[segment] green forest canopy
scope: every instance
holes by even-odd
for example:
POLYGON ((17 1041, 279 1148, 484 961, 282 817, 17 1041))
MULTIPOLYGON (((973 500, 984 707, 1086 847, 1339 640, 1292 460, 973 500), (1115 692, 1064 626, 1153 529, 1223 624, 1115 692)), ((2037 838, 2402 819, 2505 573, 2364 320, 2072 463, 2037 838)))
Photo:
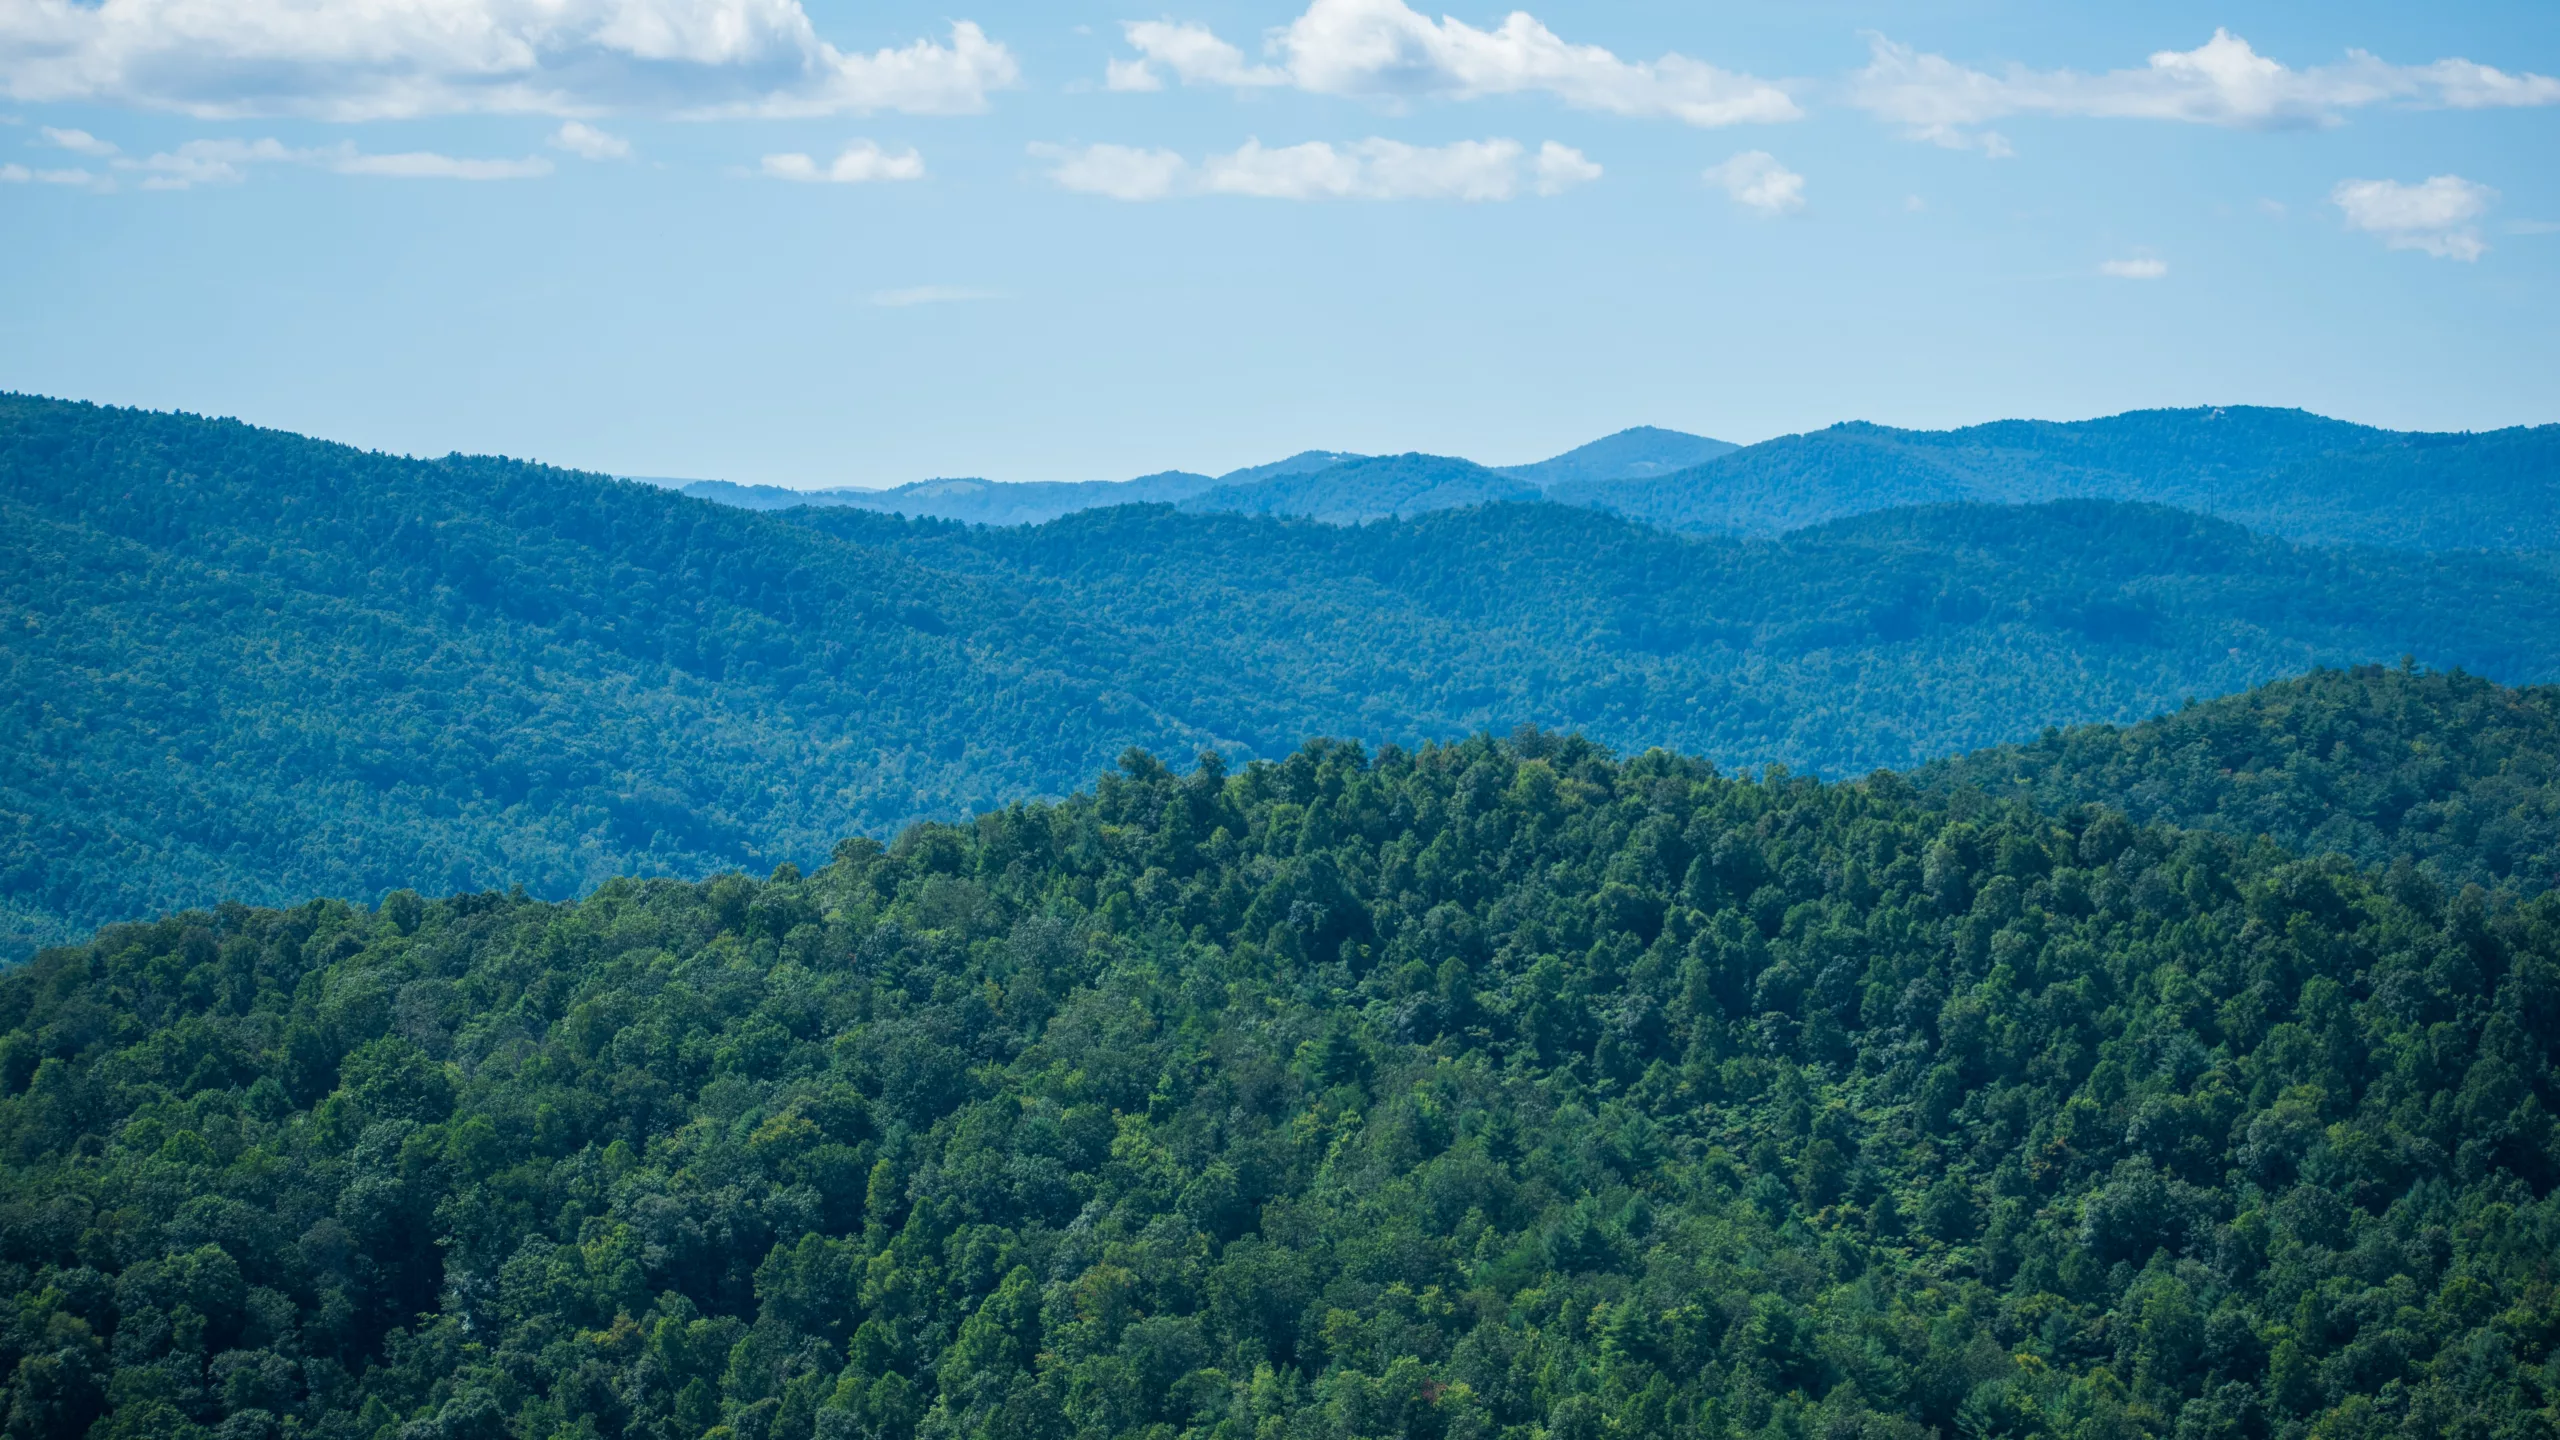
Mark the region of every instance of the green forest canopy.
POLYGON ((2130 727, 2096 725, 2052 732, 2032 743, 1995 747, 1925 767, 1913 778, 1927 788, 1970 785, 1995 794, 2019 793, 2050 812, 2098 801, 2139 819, 2271 839, 2297 851, 2339 853, 2371 868, 2407 858, 2445 884, 2510 884, 2530 894, 2560 884, 2560 686, 2510 689, 2464 673, 2368 666, 2320 672, 2188 706, 2130 727))
POLYGON ((1589 511, 1502 504, 1365 527, 1128 507, 1002 532, 833 510, 757 516, 603 478, 497 459, 402 460, 230 423, 5 396, 0 427, 0 954, 224 897, 260 902, 523 886, 542 898, 583 894, 610 877, 818 863, 837 838, 1069 791, 1127 746, 1277 759, 1312 734, 1415 743, 1532 721, 1630 750, 1658 744, 1739 764, 1774 760, 1833 776, 1909 765, 2073 721, 2139 721, 2193 695, 2404 653, 2514 683, 2560 678, 2560 591, 2550 557, 2392 554, 2294 547, 2181 512, 2105 503, 1929 509, 1863 517, 1772 541, 1690 540, 1589 511))
POLYGON ((814 874, 612 883, 574 905, 492 894, 201 912, 107 930, 0 978, 0 1272, 11 1436, 747 1440, 1057 1436, 1062 1440, 1586 1440, 1662 1436, 2547 1436, 2560 1383, 2553 1046, 2560 1033, 2560 897, 2442 888, 2413 866, 2380 873, 2081 806, 2057 816, 1961 788, 1939 809, 1898 779, 1733 778, 1659 751, 1620 764, 1584 741, 1528 733, 1408 752, 1325 743, 1229 774, 1213 754, 1185 776, 1135 752, 1088 794, 844 846, 814 874))

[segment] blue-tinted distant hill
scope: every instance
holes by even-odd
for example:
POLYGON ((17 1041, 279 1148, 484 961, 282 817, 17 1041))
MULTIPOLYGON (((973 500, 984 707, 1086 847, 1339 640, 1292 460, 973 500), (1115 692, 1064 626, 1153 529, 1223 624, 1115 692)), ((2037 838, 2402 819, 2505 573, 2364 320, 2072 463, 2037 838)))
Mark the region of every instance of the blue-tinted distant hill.
POLYGON ((1645 478, 1670 473, 1734 450, 1726 442, 1650 427, 1636 427, 1535 464, 1494 468, 1455 458, 1417 455, 1373 456, 1316 449, 1213 477, 1174 470, 1122 482, 998 482, 981 479, 936 479, 880 490, 845 488, 809 491, 725 481, 644 480, 694 497, 746 509, 777 510, 801 505, 834 506, 991 525, 1038 523, 1077 511, 1127 504, 1193 502, 1192 509, 1314 516, 1347 523, 1500 500, 1533 498, 1557 482, 1645 478))
MULTIPOLYGON (((830 506, 763 514, 541 465, 489 458, 402 459, 219 421, 0 396, 0 949, 98 921, 209 901, 499 887, 572 895, 616 873, 688 874, 822 858, 835 838, 1067 791, 1128 747, 1278 757, 1316 733, 1398 744, 1537 722, 1631 750, 1662 744, 1730 763, 1778 761, 1832 775, 1903 765, 2084 720, 2136 721, 2178 702, 2328 665, 2413 656, 2513 683, 2560 679, 2560 579, 2546 556, 2320 550, 2162 508, 2094 502, 1896 510, 1768 540, 1684 537, 1586 509, 1495 502, 1353 527, 1273 516, 1119 505, 1035 526, 967 526, 830 506)), ((1526 483, 1460 462, 1390 456, 1262 482, 1328 486, 1381 513, 1454 495, 1496 499, 1526 483)))
POLYGON ((1246 484, 1223 484, 1190 497, 1181 507, 1190 511, 1304 517, 1340 525, 1506 501, 1528 501, 1543 498, 1540 488, 1529 481, 1461 459, 1415 453, 1354 459, 1315 469, 1287 472, 1246 484))
POLYGON ((1500 467, 1503 472, 1544 488, 1574 481, 1643 480, 1677 472, 1727 455, 1741 447, 1728 442, 1650 426, 1639 426, 1602 438, 1546 460, 1526 465, 1500 467))
POLYGON ((1852 515, 1905 506, 1950 503, 2032 503, 2068 498, 2103 498, 2167 504, 2225 518, 2286 539, 2420 549, 2560 547, 2560 425, 2460 434, 2397 433, 2285 409, 2226 407, 2136 412, 2081 422, 2006 421, 1944 432, 1908 431, 1858 422, 1774 439, 1659 479, 1571 481, 1550 488, 1551 499, 1608 510, 1672 530, 1772 535, 1852 515))
POLYGON ((800 492, 778 486, 745 486, 725 481, 692 481, 680 486, 686 496, 747 509, 778 510, 803 505, 834 506, 990 525, 1035 524, 1084 509, 1123 504, 1178 502, 1220 482, 1212 477, 1176 470, 1123 481, 1045 482, 998 482, 975 478, 933 479, 882 490, 843 488, 800 492))

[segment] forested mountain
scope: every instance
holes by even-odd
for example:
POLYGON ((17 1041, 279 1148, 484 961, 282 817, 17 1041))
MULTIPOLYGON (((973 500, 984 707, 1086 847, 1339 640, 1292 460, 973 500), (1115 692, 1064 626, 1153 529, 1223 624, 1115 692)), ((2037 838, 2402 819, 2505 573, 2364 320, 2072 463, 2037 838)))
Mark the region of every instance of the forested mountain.
POLYGON ((2377 430, 2291 410, 2229 407, 2135 412, 2081 423, 2007 421, 1944 432, 1910 431, 1859 423, 1771 440, 1659 480, 1573 482, 1552 488, 1551 499, 1601 508, 1676 530, 1767 535, 1885 508, 1953 502, 2039 502, 2073 496, 2138 500, 2200 511, 2295 540, 2424 549, 2560 547, 2560 424, 2460 435, 2377 430))
POLYGON ((112 915, 143 915, 226 896, 259 899, 520 883, 541 894, 576 894, 618 872, 686 873, 823 853, 836 838, 1064 786, 1143 734, 1190 746, 1212 741, 1106 682, 1116 665, 1109 638, 975 582, 758 516, 607 479, 500 460, 398 460, 231 423, 0 397, 0 889, 14 946, 112 915))
POLYGON ((2100 802, 2144 820, 2272 839, 2295 851, 2340 853, 2372 868, 2406 860, 2444 885, 2511 885, 2529 894, 2560 885, 2560 687, 2509 689, 2471 675, 2369 666, 2320 672, 2185 707, 2126 729, 2102 724, 2050 732, 2036 742, 1998 747, 1928 766, 1915 779, 1934 789, 1972 786, 1993 794, 2025 796, 2049 810, 2100 802))
POLYGON ((593 476, 488 459, 400 460, 232 424, 11 397, 0 416, 0 909, 11 953, 103 923, 227 897, 259 902, 522 884, 539 897, 579 894, 612 874, 690 874, 822 857, 835 839, 1068 789, 1127 745, 1277 757, 1313 734, 1419 741, 1534 721, 1633 749, 1660 742, 1736 764, 1778 761, 1835 775, 1905 765, 2083 720, 2136 721, 2177 703, 2329 664, 2413 656, 2516 683, 2560 677, 2560 587, 2544 559, 2314 551, 2171 512, 2095 504, 1880 515, 1771 542, 1680 539, 1593 512, 1503 504, 1348 530, 1307 521, 1127 508, 1001 531, 828 509, 764 516, 593 476))
POLYGON ((1232 512, 1255 515, 1307 517, 1338 526, 1507 501, 1535 501, 1542 497, 1537 484, 1463 460, 1418 453, 1353 459, 1317 469, 1283 473, 1245 483, 1225 483, 1198 493, 1182 503, 1181 509, 1196 512, 1232 512))
POLYGON ((1640 426, 1624 430, 1540 462, 1501 468, 1504 472, 1547 489, 1568 481, 1599 481, 1649 478, 1683 470, 1736 451, 1740 447, 1728 442, 1650 426, 1640 426))
POLYGON ((2088 497, 2160 504, 2197 511, 2296 541, 2415 549, 2560 548, 2560 425, 2455 434, 2393 432, 2284 409, 2220 407, 2136 412, 2080 422, 2005 421, 1937 433, 1852 423, 1745 447, 1645 426, 1620 433, 1535 464, 1488 469, 1453 457, 1310 452, 1214 479, 1175 471, 1125 482, 1001 484, 978 480, 926 481, 892 490, 802 492, 704 481, 682 486, 687 495, 763 510, 829 503, 986 524, 1035 523, 1087 508, 1163 501, 1193 508, 1310 516, 1348 523, 1495 501, 1543 497, 1685 532, 1768 536, 1878 510, 1951 503, 2019 504, 2088 497))
POLYGON ((1865 517, 1771 541, 1687 540, 1588 512, 1545 506, 1502 506, 1353 528, 1136 509, 1090 512, 1035 529, 1000 531, 914 524, 835 511, 792 511, 793 518, 938 570, 1023 589, 1124 638, 1122 681, 1143 697, 1182 696, 1186 722, 1276 755, 1305 735, 1443 736, 1530 720, 1630 748, 1658 743, 1747 763, 1773 759, 1835 775, 1909 765, 2031 732, 2028 717, 2068 712, 2132 723, 2196 695, 2220 694, 2350 657, 2464 655, 2477 671, 2515 680, 2560 675, 2560 591, 2549 559, 2308 550, 2253 536, 2233 525, 2151 507, 2068 501, 2047 507, 1950 507, 1865 517))
POLYGON ((1584 742, 1531 733, 1412 752, 1314 745, 1281 764, 1177 774, 1134 752, 1088 796, 845 846, 816 874, 616 883, 571 906, 493 894, 202 912, 108 930, 0 976, 0 1364, 14 1437, 899 1440, 986 1435, 1091 1440, 1634 1440, 1638 1437, 2536 1437, 2555 1425, 2560 896, 2518 903, 2084 809, 1925 809, 1902 781, 1734 780, 1661 752, 1616 764, 1584 742))

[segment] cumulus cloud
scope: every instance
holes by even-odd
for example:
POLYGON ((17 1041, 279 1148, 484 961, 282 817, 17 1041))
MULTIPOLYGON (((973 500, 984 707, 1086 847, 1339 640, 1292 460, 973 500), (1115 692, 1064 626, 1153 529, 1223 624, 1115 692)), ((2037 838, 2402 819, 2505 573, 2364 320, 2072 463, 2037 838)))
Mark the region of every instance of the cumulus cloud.
POLYGON ((2155 258, 2137 257, 2101 261, 2097 268, 2099 274, 2112 278, 2134 280, 2157 280, 2165 277, 2169 271, 2166 262, 2155 258))
POLYGON ((2475 262, 2488 248, 2476 227, 2499 192, 2485 185, 2446 173, 2413 185, 2389 180, 2348 179, 2337 183, 2330 196, 2349 228, 2380 237, 2388 248, 2415 250, 2439 258, 2475 262))
POLYGON ((17 184, 51 184, 71 186, 90 186, 100 183, 101 177, 88 170, 80 168, 32 168, 15 162, 0 164, 0 183, 17 184))
POLYGON ((343 121, 464 113, 590 114, 621 109, 682 115, 815 115, 882 110, 928 113, 971 112, 1019 77, 1015 57, 971 22, 957 22, 944 40, 924 39, 867 53, 842 51, 819 36, 797 0, 173 0, 13 0, 0 6, 0 94, 20 101, 122 104, 215 118, 284 115, 343 121))
POLYGON ((2221 29, 2195 50, 2155 52, 2143 67, 2091 74, 2067 70, 2037 71, 2014 65, 1996 75, 1872 35, 1870 64, 1850 78, 1851 102, 1925 141, 2006 154, 2007 141, 1978 127, 2014 115, 2147 119, 2259 129, 2335 125, 2352 109, 2388 102, 2459 108, 2560 104, 2560 78, 2508 73, 2459 58, 2412 66, 2391 64, 2360 50, 2334 65, 2295 69, 2257 53, 2246 40, 2221 29))
POLYGON ((548 143, 553 147, 589 161, 627 160, 633 152, 628 140, 581 121, 571 120, 561 125, 549 138, 548 143))
POLYGON ((240 183, 255 166, 285 164, 307 166, 340 174, 391 178, 478 181, 532 179, 552 173, 552 162, 542 158, 498 159, 455 157, 432 152, 367 153, 350 144, 311 148, 289 147, 270 137, 253 141, 223 138, 191 140, 173 149, 138 158, 118 157, 111 162, 116 171, 136 180, 144 189, 180 190, 202 185, 240 183))
POLYGON ((44 126, 39 129, 40 143, 92 158, 107 158, 118 153, 119 147, 82 130, 44 126))
POLYGON ((1737 203, 1767 218, 1799 211, 1804 207, 1805 176, 1790 170, 1765 151, 1744 151, 1703 172, 1705 180, 1722 188, 1737 203))
POLYGON ((886 181, 909 181, 923 179, 927 170, 919 153, 912 148, 892 154, 868 139, 850 142, 831 162, 823 166, 804 153, 771 154, 762 158, 761 170, 767 177, 804 182, 863 183, 886 181))
POLYGON ((1177 152, 1101 143, 1075 148, 1034 144, 1029 153, 1051 162, 1050 179, 1061 188, 1126 201, 1147 201, 1171 196, 1187 177, 1190 166, 1177 152))
POLYGON ((1113 61, 1105 83, 1122 90, 1158 88, 1166 71, 1185 84, 1242 87, 1289 85, 1305 91, 1394 102, 1426 97, 1467 98, 1543 92, 1573 107, 1629 116, 1670 118, 1701 126, 1794 120, 1804 112, 1781 86, 1673 53, 1652 61, 1626 61, 1601 46, 1569 43, 1526 12, 1514 11, 1494 30, 1477 29, 1451 17, 1434 21, 1399 0, 1313 0, 1308 9, 1267 43, 1272 63, 1250 64, 1242 51, 1197 23, 1132 22, 1123 31, 1139 59, 1113 61))
POLYGON ((1428 147, 1375 138, 1339 145, 1320 141, 1270 148, 1253 139, 1234 151, 1208 156, 1195 166, 1176 152, 1104 144, 1079 148, 1033 147, 1033 153, 1051 161, 1050 178, 1062 188, 1131 201, 1157 200, 1180 194, 1217 194, 1292 200, 1319 199, 1505 201, 1527 191, 1550 196, 1600 177, 1602 168, 1575 149, 1549 140, 1532 155, 1520 142, 1501 138, 1428 147))

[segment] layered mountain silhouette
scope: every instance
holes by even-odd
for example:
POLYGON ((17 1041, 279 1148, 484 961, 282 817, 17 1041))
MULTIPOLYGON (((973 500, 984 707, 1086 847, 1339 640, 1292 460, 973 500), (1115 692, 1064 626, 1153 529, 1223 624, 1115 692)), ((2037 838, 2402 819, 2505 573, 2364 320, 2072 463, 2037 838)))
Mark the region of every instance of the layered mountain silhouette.
POLYGON ((2560 545, 2560 425, 2470 433, 2394 432, 2285 409, 2240 406, 2135 412, 2080 422, 2006 421, 1948 431, 1915 431, 1854 422, 1745 447, 1642 426, 1531 465, 1490 468, 1450 456, 1370 457, 1317 451, 1214 478, 1175 471, 1128 481, 1056 485, 932 480, 888 491, 801 492, 700 481, 683 488, 699 498, 774 510, 798 503, 840 505, 988 524, 1034 523, 1086 508, 1155 502, 1353 523, 1480 503, 1535 498, 1614 512, 1653 526, 1694 533, 1770 535, 1880 509, 1944 503, 2019 503, 2096 498, 2174 505, 2296 540, 2416 549, 2545 548, 2560 545))
POLYGON ((2560 578, 2550 556, 2301 546, 2193 513, 2110 501, 1917 507, 1853 517, 1772 539, 1685 536, 1595 510, 1522 502, 1518 477, 1423 456, 1333 463, 1239 487, 1262 514, 1119 505, 1031 526, 967 526, 832 506, 759 514, 617 480, 496 458, 400 459, 228 422, 7 396, 0 408, 0 919, 21 944, 82 924, 230 896, 258 899, 507 885, 566 896, 620 873, 690 874, 823 856, 836 838, 1068 791, 1134 743, 1166 754, 1284 755, 1311 734, 1408 743, 1533 722, 1632 750, 1660 744, 1729 762, 1858 775, 2087 721, 2131 721, 2313 667, 2412 657, 2510 683, 2560 679, 2560 578), (1331 525, 1344 512, 1409 517, 1331 525))

